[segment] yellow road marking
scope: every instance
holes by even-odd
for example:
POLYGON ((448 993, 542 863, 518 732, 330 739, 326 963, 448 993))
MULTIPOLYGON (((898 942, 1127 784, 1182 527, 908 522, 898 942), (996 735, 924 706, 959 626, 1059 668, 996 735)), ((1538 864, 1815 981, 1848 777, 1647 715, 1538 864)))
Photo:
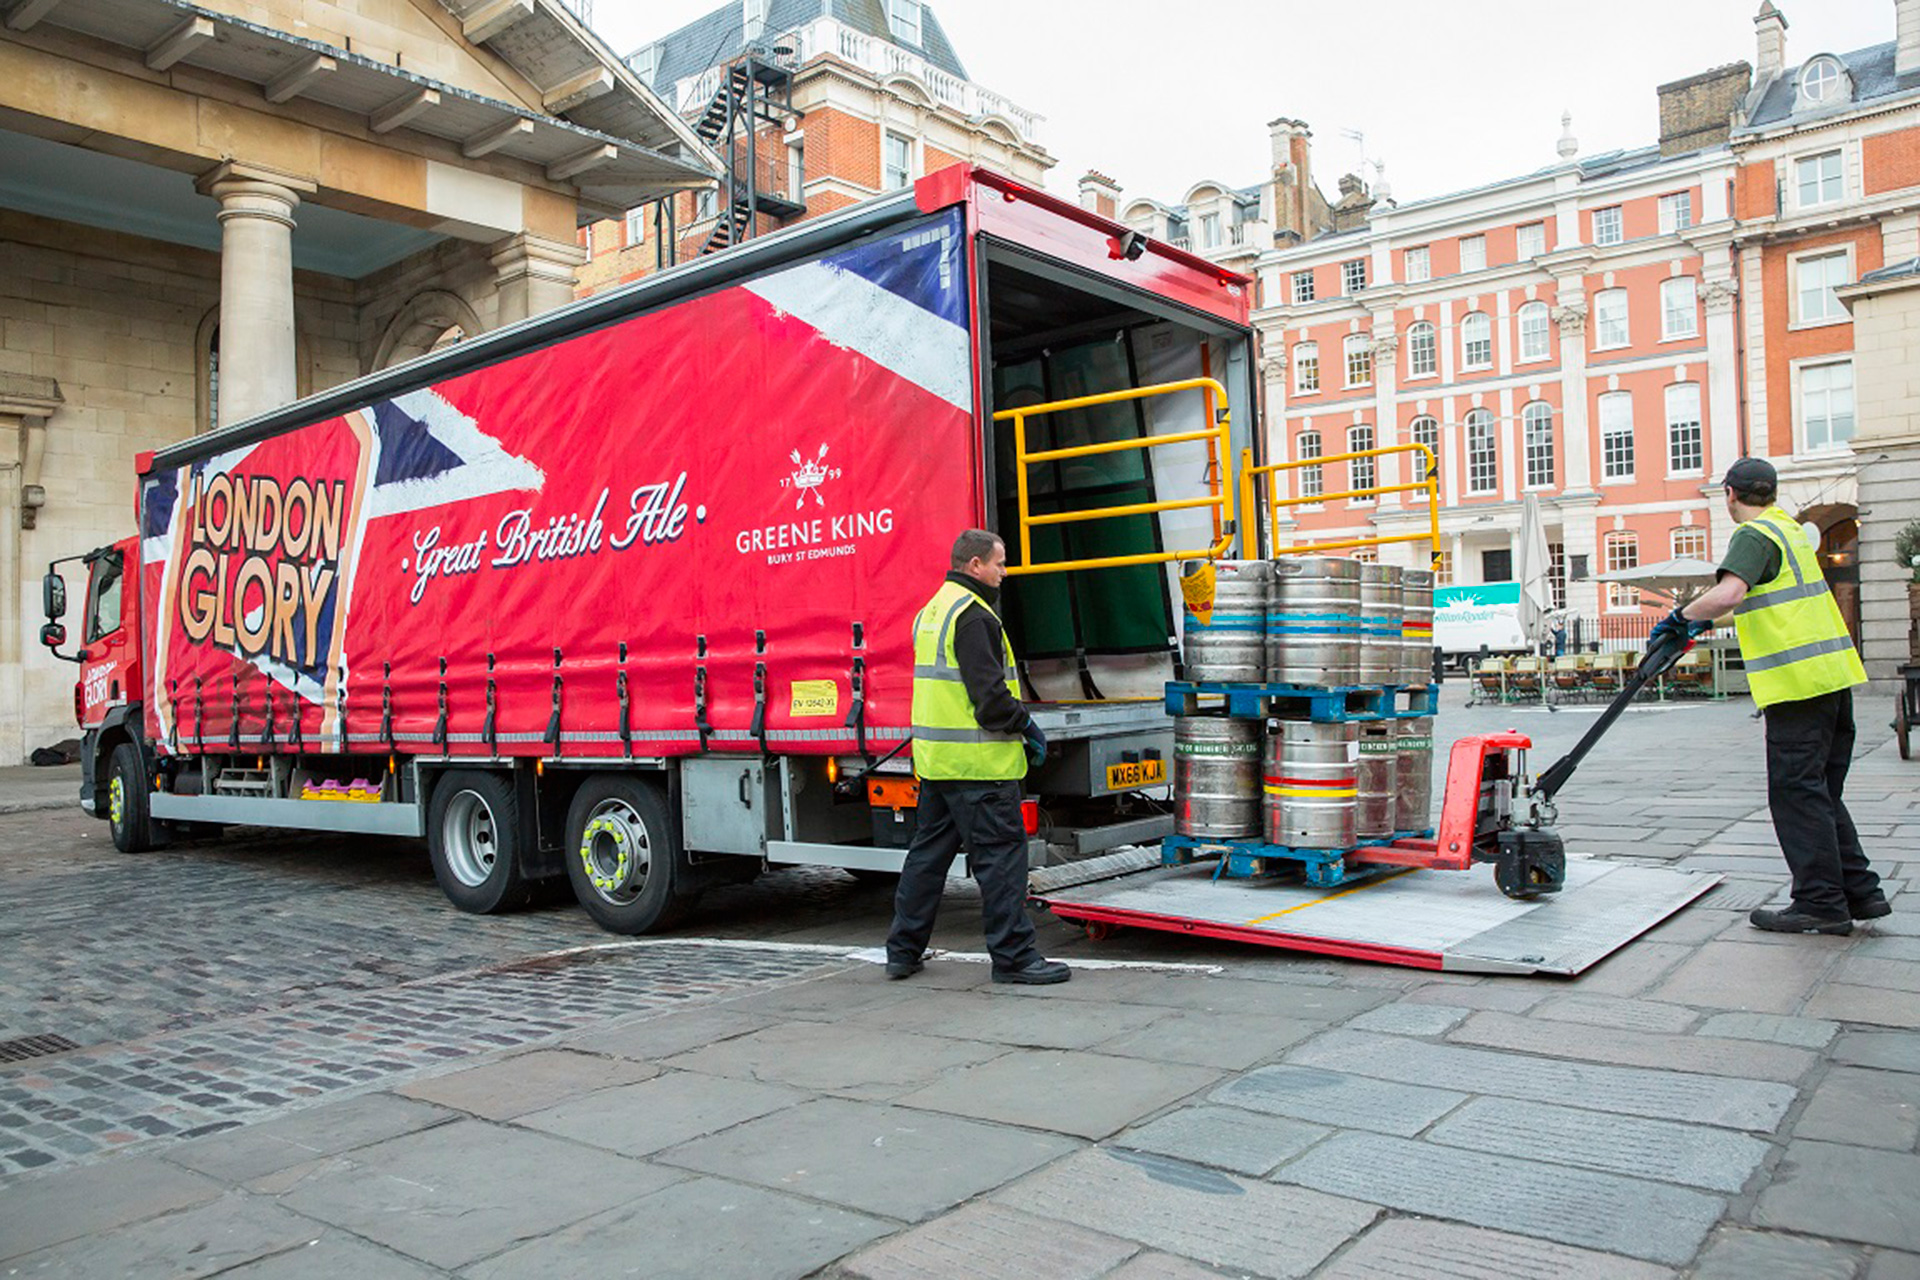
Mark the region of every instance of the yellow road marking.
POLYGON ((1389 880, 1418 869, 1409 867, 1397 870, 1343 890, 1263 916, 1254 918, 1244 922, 1249 925, 1266 922, 1297 911, 1382 884, 1389 880))

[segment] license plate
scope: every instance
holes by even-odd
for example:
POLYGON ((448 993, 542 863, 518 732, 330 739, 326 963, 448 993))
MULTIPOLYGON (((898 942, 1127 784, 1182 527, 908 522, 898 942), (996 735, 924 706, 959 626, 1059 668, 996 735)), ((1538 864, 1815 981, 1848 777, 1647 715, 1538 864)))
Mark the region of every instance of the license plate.
POLYGON ((1106 774, 1108 790, 1125 790, 1146 786, 1164 784, 1166 777, 1164 759, 1152 759, 1146 761, 1123 763, 1109 766, 1106 774))

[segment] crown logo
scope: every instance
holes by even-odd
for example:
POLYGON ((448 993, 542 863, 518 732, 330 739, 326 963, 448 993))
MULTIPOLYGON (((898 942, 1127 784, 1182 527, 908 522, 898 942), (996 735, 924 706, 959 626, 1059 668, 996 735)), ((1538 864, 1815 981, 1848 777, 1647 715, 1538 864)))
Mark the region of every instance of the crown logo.
POLYGON ((830 447, 823 443, 816 454, 809 460, 797 447, 790 452, 790 457, 796 468, 782 483, 782 487, 792 489, 796 495, 796 511, 802 507, 810 494, 817 505, 824 507, 824 499, 820 490, 828 480, 838 478, 842 473, 839 468, 827 466, 824 462, 830 447))

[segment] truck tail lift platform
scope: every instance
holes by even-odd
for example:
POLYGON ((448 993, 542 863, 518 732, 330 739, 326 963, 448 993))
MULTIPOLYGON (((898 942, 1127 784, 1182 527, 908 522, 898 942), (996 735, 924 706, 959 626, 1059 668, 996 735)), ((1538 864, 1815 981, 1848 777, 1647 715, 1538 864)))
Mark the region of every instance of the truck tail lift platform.
POLYGON ((1528 785, 1524 759, 1532 740, 1512 730, 1456 740, 1449 758, 1439 826, 1432 839, 1405 839, 1352 851, 1346 882, 1319 889, 1301 881, 1222 879, 1214 863, 1198 863, 1068 883, 1071 867, 1043 883, 1033 900, 1063 919, 1081 922, 1096 939, 1126 925, 1436 970, 1483 973, 1575 975, 1605 957, 1718 885, 1721 876, 1565 857, 1553 798, 1643 685, 1673 664, 1692 645, 1675 640, 1655 647, 1574 749, 1528 785), (1438 873, 1469 869, 1474 863, 1492 863, 1501 898, 1487 893, 1483 882, 1438 873))

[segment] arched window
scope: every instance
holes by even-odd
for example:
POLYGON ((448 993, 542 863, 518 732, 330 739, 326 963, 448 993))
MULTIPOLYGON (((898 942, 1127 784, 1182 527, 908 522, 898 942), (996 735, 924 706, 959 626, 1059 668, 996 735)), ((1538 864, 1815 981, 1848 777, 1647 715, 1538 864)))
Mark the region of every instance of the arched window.
MULTIPOLYGON (((1432 463, 1437 477, 1439 442, 1439 431, 1437 419, 1428 415, 1422 415, 1414 418, 1409 425, 1409 438, 1412 443, 1423 445, 1433 453, 1432 463)), ((1422 457, 1415 465, 1422 467, 1428 465, 1427 460, 1422 457)), ((1425 478, 1423 474, 1416 473, 1412 478, 1416 482, 1425 478)))
POLYGON ((1462 345, 1463 368, 1471 370, 1492 368, 1492 341, 1490 320, 1484 312, 1473 312, 1463 317, 1460 328, 1462 345))
POLYGON ((1295 344, 1293 354, 1294 390, 1296 394, 1316 394, 1320 388, 1320 371, 1317 342, 1302 342, 1295 344))
MULTIPOLYGON (((1299 497, 1318 497, 1324 493, 1322 467, 1318 465, 1299 467, 1299 497)), ((1322 457, 1321 437, 1317 431, 1303 431, 1298 437, 1296 447, 1296 459, 1303 461, 1322 457)))
POLYGON ((1409 376, 1425 376, 1437 373, 1437 345, 1434 325, 1427 322, 1417 322, 1408 329, 1408 366, 1409 376))
POLYGON ((1529 487, 1550 487, 1555 481, 1553 414, 1551 406, 1543 402, 1527 404, 1522 413, 1525 485, 1529 487))
MULTIPOLYGON (((1350 459, 1350 490, 1372 489, 1376 484, 1376 459, 1372 457, 1350 459)), ((1371 425, 1356 425, 1348 429, 1348 451, 1356 453, 1370 450, 1375 447, 1375 432, 1371 425)), ((1359 500, 1371 502, 1374 498, 1370 496, 1359 500)))
POLYGON ((1466 414, 1465 425, 1468 469, 1468 492, 1475 495, 1496 493, 1499 488, 1496 428, 1493 414, 1485 409, 1475 409, 1466 414))
POLYGON ((1550 355, 1549 312, 1546 303, 1537 301, 1523 305, 1518 312, 1520 361, 1546 360, 1550 355))
POLYGON ((1373 361, 1370 334, 1351 334, 1344 339, 1345 386, 1350 387, 1371 386, 1373 379, 1373 361))

